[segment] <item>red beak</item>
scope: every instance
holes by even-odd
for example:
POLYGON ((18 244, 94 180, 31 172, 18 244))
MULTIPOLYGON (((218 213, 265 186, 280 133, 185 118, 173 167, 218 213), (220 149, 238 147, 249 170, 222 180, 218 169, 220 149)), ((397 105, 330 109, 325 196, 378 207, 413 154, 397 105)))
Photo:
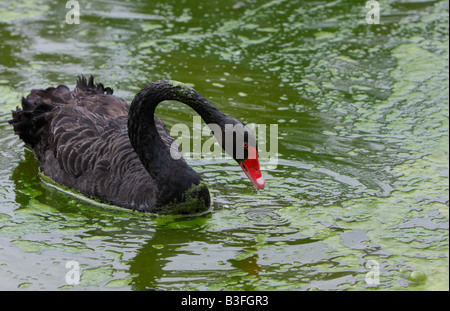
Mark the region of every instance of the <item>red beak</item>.
POLYGON ((263 190, 265 186, 265 181, 261 173, 256 149, 252 147, 249 147, 249 157, 245 160, 241 162, 240 163, 241 168, 253 184, 257 190, 263 190))

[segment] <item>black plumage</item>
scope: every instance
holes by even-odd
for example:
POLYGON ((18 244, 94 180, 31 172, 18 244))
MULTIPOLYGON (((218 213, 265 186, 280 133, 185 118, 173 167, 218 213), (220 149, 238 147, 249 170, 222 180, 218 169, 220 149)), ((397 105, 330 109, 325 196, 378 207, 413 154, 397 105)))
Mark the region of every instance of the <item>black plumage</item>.
POLYGON ((222 113, 193 89, 179 83, 167 81, 159 81, 147 84, 135 97, 131 105, 122 99, 115 97, 112 89, 94 81, 92 75, 88 80, 82 76, 78 78, 74 91, 62 85, 41 90, 34 89, 27 97, 22 99, 22 107, 12 112, 13 119, 9 121, 13 126, 16 134, 33 149, 40 164, 41 172, 56 182, 73 189, 87 196, 99 199, 104 202, 135 210, 162 213, 193 213, 205 210, 210 206, 210 198, 208 190, 200 177, 183 159, 173 159, 170 155, 170 147, 174 141, 167 131, 163 122, 154 115, 156 106, 163 100, 177 100, 190 106, 200 114, 205 121, 219 123, 222 128, 225 123, 242 123, 222 113))

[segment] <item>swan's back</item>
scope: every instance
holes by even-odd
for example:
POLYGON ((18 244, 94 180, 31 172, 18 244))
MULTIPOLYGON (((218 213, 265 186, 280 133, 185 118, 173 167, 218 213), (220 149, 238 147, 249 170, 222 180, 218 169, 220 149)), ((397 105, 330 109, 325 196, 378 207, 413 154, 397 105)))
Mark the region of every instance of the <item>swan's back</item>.
MULTIPOLYGON (((106 88, 101 84, 94 84, 92 76, 88 81, 83 77, 79 77, 75 90, 71 91, 65 85, 43 90, 32 90, 27 97, 22 99, 22 107, 13 112, 13 118, 10 122, 14 127, 15 131, 25 143, 33 148, 40 163, 41 172, 56 182, 78 191, 85 195, 98 198, 105 202, 142 211, 153 211, 156 197, 156 185, 140 161, 128 138, 127 123, 129 104, 122 99, 115 97, 111 88, 106 88)), ((160 120, 155 118, 158 131, 168 146, 174 141, 160 120)))

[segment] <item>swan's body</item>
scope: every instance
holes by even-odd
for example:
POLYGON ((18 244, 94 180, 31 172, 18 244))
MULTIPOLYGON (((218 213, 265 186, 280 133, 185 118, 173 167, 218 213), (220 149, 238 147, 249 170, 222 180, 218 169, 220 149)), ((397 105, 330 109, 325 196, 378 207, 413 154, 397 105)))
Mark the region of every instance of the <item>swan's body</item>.
MULTIPOLYGON (((179 213, 194 213, 207 209, 210 204, 209 192, 199 176, 182 158, 177 160, 170 156, 170 147, 174 140, 167 131, 164 124, 154 114, 157 104, 164 100, 177 100, 189 105, 201 115, 206 123, 218 123, 222 128, 224 124, 240 122, 223 114, 193 89, 169 81, 160 81, 148 84, 137 94, 131 105, 123 100, 112 95, 112 89, 104 88, 102 84, 94 84, 92 76, 88 82, 82 77, 77 80, 77 87, 72 92, 65 86, 43 90, 32 90, 28 96, 22 100, 22 107, 13 112, 13 118, 10 122, 19 136, 32 147, 40 163, 41 172, 56 182, 78 191, 87 196, 97 198, 104 202, 139 211, 179 213)), ((250 174, 244 164, 247 158, 235 159, 236 159, 257 188, 264 188, 263 180, 258 167, 251 160, 250 174), (253 179, 259 179, 259 185, 253 179)))

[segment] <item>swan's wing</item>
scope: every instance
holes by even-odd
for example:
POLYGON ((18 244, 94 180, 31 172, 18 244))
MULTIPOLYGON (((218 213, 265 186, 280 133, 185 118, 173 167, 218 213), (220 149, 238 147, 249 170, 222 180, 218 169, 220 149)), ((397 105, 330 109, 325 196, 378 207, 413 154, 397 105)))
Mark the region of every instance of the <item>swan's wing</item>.
MULTIPOLYGON (((107 202, 127 207, 133 206, 137 209, 147 209, 155 204, 155 196, 156 186, 150 175, 145 169, 134 151, 128 138, 127 127, 127 117, 130 106, 125 101, 112 95, 112 89, 104 87, 100 84, 94 84, 92 79, 88 80, 79 77, 76 88, 71 92, 65 85, 43 90, 32 90, 28 96, 22 100, 22 107, 12 112, 13 118, 10 122, 14 127, 15 132, 29 145, 33 148, 40 163, 41 171, 55 181, 89 196, 95 196, 107 202)), ((165 127, 164 123, 155 117, 156 127, 166 145, 180 149, 165 127)))

